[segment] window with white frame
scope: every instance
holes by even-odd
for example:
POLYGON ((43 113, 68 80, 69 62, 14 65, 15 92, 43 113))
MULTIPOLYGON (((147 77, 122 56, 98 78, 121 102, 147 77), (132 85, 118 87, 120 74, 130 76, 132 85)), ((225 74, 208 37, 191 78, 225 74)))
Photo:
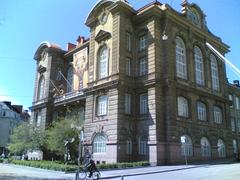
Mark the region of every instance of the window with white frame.
POLYGON ((240 104, 239 97, 237 96, 235 97, 236 109, 239 110, 240 108, 240 104))
POLYGON ((176 55, 176 73, 177 77, 184 79, 187 79, 187 69, 186 54, 186 50, 185 45, 183 41, 180 37, 176 37, 175 44, 176 42, 176 47, 175 51, 176 55))
POLYGON ((100 79, 108 76, 108 48, 105 46, 104 46, 100 48, 98 56, 98 78, 100 79))
POLYGON ((204 73, 203 58, 202 53, 199 47, 195 46, 194 49, 194 53, 195 67, 196 83, 199 85, 203 86, 205 83, 204 77, 204 73))
POLYGON ((231 103, 230 107, 233 108, 234 107, 233 96, 232 94, 229 94, 229 100, 231 103))
POLYGON ((206 105, 203 103, 199 101, 197 103, 197 112, 198 120, 205 121, 207 120, 206 105))
POLYGON ((224 142, 220 139, 219 138, 217 145, 218 156, 221 157, 226 157, 226 153, 225 146, 224 142))
POLYGON ((139 155, 147 155, 148 151, 147 138, 146 136, 140 136, 139 139, 139 150, 138 148, 139 155))
POLYGON ((107 95, 101 95, 103 96, 99 96, 97 99, 97 114, 98 116, 102 116, 107 114, 108 99, 107 95))
POLYGON ((181 135, 181 155, 184 156, 192 156, 193 154, 193 147, 191 138, 187 135, 183 135, 182 137, 181 135))
POLYGON ((147 46, 147 35, 144 35, 140 37, 139 42, 139 50, 142 51, 140 50, 145 50, 147 46))
POLYGON ((106 144, 107 140, 106 136, 101 133, 100 133, 96 135, 93 140, 93 153, 106 153, 106 144))
POLYGON ((67 75, 67 92, 71 92, 72 91, 73 81, 73 67, 72 66, 68 68, 67 75))
POLYGON ((129 138, 126 142, 126 154, 131 155, 132 153, 132 142, 129 138))
POLYGON ((206 137, 202 137, 204 138, 201 138, 201 152, 202 156, 207 157, 211 156, 211 149, 210 144, 207 138, 206 137))
POLYGON ((231 117, 231 129, 234 133, 236 131, 236 127, 235 118, 233 117, 231 117))
POLYGON ((177 100, 178 108, 178 116, 186 117, 190 116, 188 114, 188 100, 186 98, 179 96, 177 100))
POLYGON ((219 91, 220 90, 219 81, 218 65, 217 61, 215 56, 211 54, 210 56, 211 66, 211 73, 212 85, 212 89, 216 91, 219 91))
POLYGON ((214 113, 214 122, 220 124, 222 123, 222 112, 221 108, 220 108, 216 106, 215 105, 213 109, 214 113))
POLYGON ((233 153, 236 154, 237 154, 238 151, 237 142, 234 138, 233 143, 233 153))
POLYGON ((146 57, 142 57, 141 59, 140 57, 139 64, 139 75, 142 76, 147 74, 148 72, 148 65, 147 58, 146 57))
POLYGON ((41 76, 39 80, 38 87, 38 94, 37 99, 40 100, 44 98, 44 93, 45 81, 43 76, 41 76))
POLYGON ((131 94, 126 93, 125 96, 125 113, 127 114, 131 114, 131 94))
POLYGON ((130 53, 132 50, 132 34, 129 32, 126 33, 127 43, 127 49, 130 53))
POLYGON ((126 64, 125 71, 126 75, 131 76, 131 59, 130 58, 126 58, 126 64))
POLYGON ((36 122, 35 126, 39 127, 41 124, 42 119, 41 112, 36 112, 36 116, 35 119, 36 117, 35 122, 36 122))
POLYGON ((140 96, 140 114, 147 114, 148 112, 148 94, 146 93, 142 94, 140 96))

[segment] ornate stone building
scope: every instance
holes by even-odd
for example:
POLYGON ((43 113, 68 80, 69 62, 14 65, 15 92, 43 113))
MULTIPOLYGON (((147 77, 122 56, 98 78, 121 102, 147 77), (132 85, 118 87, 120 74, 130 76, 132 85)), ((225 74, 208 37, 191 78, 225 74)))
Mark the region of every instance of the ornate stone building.
POLYGON ((183 163, 186 155, 189 162, 218 159, 231 157, 235 151, 232 141, 237 138, 231 131, 230 109, 228 95, 228 83, 226 77, 225 64, 206 47, 205 43, 209 42, 223 55, 229 51, 229 47, 209 31, 206 22, 206 16, 196 4, 190 4, 184 0, 182 4, 182 12, 178 12, 168 5, 155 1, 136 11, 127 1, 107 0, 101 0, 93 8, 89 14, 85 23, 90 29, 90 39, 79 37, 76 45, 69 43, 66 52, 56 45, 46 42, 41 43, 34 57, 37 67, 36 71, 35 94, 32 109, 32 123, 45 128, 56 116, 66 116, 69 109, 84 116, 85 146, 89 147, 93 153, 93 159, 99 163, 107 163, 146 160, 153 164, 183 163))

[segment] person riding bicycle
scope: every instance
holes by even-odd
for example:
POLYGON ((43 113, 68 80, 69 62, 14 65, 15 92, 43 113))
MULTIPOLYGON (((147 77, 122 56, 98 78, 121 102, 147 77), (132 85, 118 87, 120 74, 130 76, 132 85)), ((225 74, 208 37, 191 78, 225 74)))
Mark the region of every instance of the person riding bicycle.
POLYGON ((92 160, 91 155, 88 150, 85 152, 84 159, 84 164, 87 168, 87 169, 89 172, 89 176, 87 177, 91 178, 94 171, 97 171, 97 168, 95 162, 92 160))

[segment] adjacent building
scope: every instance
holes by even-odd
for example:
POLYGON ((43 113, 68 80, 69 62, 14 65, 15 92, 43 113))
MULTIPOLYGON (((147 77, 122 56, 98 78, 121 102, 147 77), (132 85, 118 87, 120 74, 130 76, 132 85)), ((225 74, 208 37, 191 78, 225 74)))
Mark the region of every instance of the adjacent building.
POLYGON ((231 116, 239 116, 232 113, 229 91, 240 95, 240 91, 234 86, 227 83, 225 64, 205 45, 207 41, 224 55, 230 49, 221 39, 210 32, 206 22, 206 16, 198 5, 191 4, 186 1, 182 1, 182 11, 178 12, 168 5, 155 1, 137 10, 132 7, 127 1, 119 0, 101 0, 93 8, 88 15, 85 23, 90 29, 89 39, 79 36, 76 44, 68 43, 66 52, 54 43, 42 42, 35 53, 36 67, 35 93, 32 108, 31 124, 45 128, 56 118, 78 112, 80 120, 84 121, 85 146, 92 150, 94 160, 98 163, 108 163, 145 160, 153 164, 168 164, 183 163, 186 156, 190 162, 230 158, 238 151, 238 139, 237 134, 233 129, 231 116))
POLYGON ((13 129, 22 121, 29 121, 30 117, 27 111, 23 111, 23 107, 20 105, 12 105, 11 102, 6 101, 2 101, 1 103, 0 101, 0 155, 5 154, 5 156, 7 152, 6 148, 8 144, 10 141, 10 136, 13 132, 13 129))

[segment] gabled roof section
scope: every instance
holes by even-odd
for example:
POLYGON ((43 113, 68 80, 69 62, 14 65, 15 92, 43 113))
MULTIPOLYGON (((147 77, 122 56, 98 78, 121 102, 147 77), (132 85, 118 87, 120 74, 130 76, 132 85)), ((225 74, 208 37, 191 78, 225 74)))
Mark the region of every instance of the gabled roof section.
POLYGON ((60 47, 59 45, 52 43, 46 42, 48 41, 43 41, 43 43, 42 41, 38 47, 37 51, 35 53, 34 58, 35 60, 39 60, 41 57, 41 53, 42 53, 44 49, 48 48, 52 48, 60 51, 63 51, 60 47))
POLYGON ((85 24, 88 26, 93 22, 96 17, 96 16, 100 10, 101 10, 102 6, 108 6, 118 1, 116 0, 99 0, 96 4, 92 9, 88 15, 86 19, 85 24))

